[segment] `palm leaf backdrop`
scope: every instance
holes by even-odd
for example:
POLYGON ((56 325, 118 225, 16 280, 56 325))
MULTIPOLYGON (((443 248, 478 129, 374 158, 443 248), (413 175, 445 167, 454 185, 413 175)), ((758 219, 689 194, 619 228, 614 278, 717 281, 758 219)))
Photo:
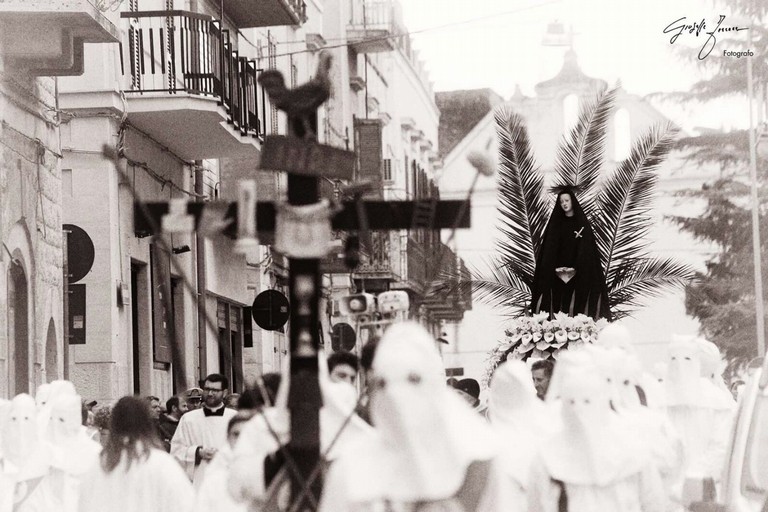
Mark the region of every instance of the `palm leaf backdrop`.
MULTIPOLYGON (((652 223, 651 213, 658 168, 669 151, 676 132, 670 125, 654 127, 636 141, 630 155, 602 180, 607 133, 617 92, 613 89, 600 92, 592 103, 582 110, 575 127, 561 140, 557 153, 553 186, 570 186, 579 190, 579 200, 592 224, 608 289, 611 311, 615 319, 625 317, 643 305, 643 299, 657 296, 670 288, 682 288, 694 278, 694 272, 689 266, 671 259, 654 258, 649 254, 646 238, 652 223)), ((499 138, 499 160, 498 175, 499 191, 500 237, 497 241, 497 254, 479 268, 472 268, 472 280, 464 285, 471 286, 477 300, 503 309, 514 317, 526 313, 530 302, 535 263, 552 202, 545 195, 543 174, 535 163, 523 118, 506 106, 496 112, 497 133, 499 138)))
POLYGON ((535 269, 535 255, 538 251, 541 241, 541 236, 547 221, 547 205, 543 195, 544 179, 534 160, 523 118, 509 109, 502 107, 496 114, 497 130, 499 134, 499 203, 498 208, 501 213, 501 222, 500 229, 503 236, 497 242, 497 248, 506 266, 516 274, 522 282, 529 286, 532 282, 535 269))
POLYGON ((558 146, 555 167, 554 187, 576 186, 580 192, 579 201, 587 217, 591 220, 595 213, 594 198, 596 185, 603 165, 608 125, 618 89, 602 90, 591 103, 581 110, 576 123, 567 136, 563 138, 558 146))

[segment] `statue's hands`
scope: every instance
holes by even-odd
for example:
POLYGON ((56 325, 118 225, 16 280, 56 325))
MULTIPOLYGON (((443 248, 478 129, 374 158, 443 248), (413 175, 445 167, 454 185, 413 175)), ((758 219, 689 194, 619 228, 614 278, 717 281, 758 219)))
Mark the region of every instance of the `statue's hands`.
POLYGON ((571 267, 559 267, 554 270, 559 279, 565 283, 568 283, 576 274, 576 270, 571 267))

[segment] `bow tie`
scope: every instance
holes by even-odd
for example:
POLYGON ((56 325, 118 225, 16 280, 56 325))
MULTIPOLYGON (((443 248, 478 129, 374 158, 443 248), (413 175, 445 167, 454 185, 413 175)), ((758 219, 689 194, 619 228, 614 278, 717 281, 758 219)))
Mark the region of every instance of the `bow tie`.
POLYGON ((203 407, 203 410, 205 417, 212 416, 223 416, 225 408, 226 407, 220 407, 220 408, 216 410, 212 410, 205 407, 203 407))

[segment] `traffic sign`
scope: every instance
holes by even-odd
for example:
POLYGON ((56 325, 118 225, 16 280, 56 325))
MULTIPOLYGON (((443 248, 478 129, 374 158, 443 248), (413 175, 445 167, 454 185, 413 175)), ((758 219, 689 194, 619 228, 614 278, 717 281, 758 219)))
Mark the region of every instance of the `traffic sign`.
POLYGON ((74 224, 64 224, 63 229, 68 232, 67 243, 67 252, 69 276, 69 283, 72 284, 82 279, 91 269, 93 265, 95 257, 95 251, 93 242, 85 230, 74 224))
POLYGON ((335 351, 352 351, 356 345, 357 337, 356 333, 353 327, 346 322, 336 323, 332 328, 331 341, 332 349, 335 351))
POLYGON ((289 302, 285 295, 276 290, 265 290, 256 296, 252 305, 252 316, 257 325, 263 329, 270 331, 274 331, 283 327, 289 319, 289 302))

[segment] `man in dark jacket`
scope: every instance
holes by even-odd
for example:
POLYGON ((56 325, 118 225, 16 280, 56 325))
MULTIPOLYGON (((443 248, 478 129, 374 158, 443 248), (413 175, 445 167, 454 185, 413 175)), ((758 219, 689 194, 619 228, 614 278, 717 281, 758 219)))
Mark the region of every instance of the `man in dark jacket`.
POLYGON ((166 405, 166 413, 161 416, 159 422, 159 429, 163 445, 166 451, 170 453, 170 444, 173 437, 178 426, 179 421, 181 417, 187 410, 187 403, 177 395, 167 400, 166 405))

